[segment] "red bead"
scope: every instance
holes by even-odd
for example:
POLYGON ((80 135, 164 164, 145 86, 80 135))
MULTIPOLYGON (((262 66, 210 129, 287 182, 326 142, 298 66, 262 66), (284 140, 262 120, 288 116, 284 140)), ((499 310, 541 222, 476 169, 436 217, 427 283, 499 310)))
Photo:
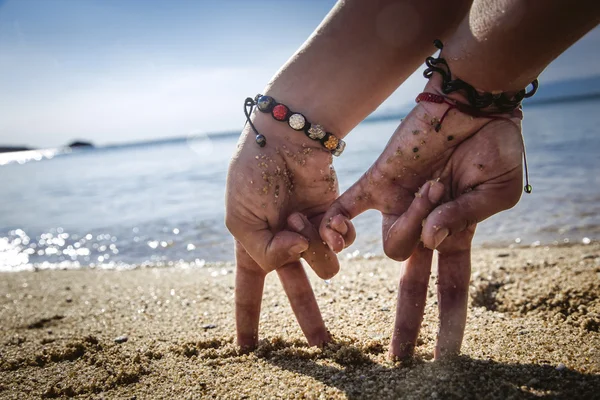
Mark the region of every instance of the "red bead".
POLYGON ((286 106, 282 104, 278 104, 273 108, 272 113, 273 116, 276 120, 281 121, 285 121, 287 117, 289 110, 286 106))

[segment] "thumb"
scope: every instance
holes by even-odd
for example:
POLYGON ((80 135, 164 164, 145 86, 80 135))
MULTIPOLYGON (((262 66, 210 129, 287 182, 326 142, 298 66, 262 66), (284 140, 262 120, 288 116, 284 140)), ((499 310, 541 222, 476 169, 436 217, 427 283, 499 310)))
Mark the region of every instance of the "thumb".
POLYGON ((464 231, 468 227, 478 223, 499 212, 513 207, 519 200, 521 192, 519 180, 514 180, 503 184, 497 184, 489 183, 478 186, 470 192, 463 194, 454 200, 441 205, 434 209, 426 219, 422 232, 422 240, 425 246, 431 249, 437 249, 448 236, 464 231))
POLYGON ((422 224, 424 220, 438 203, 444 194, 445 189, 443 183, 437 181, 430 181, 423 185, 415 195, 415 198, 407 210, 398 218, 392 223, 388 230, 384 225, 383 232, 383 239, 384 251, 387 256, 397 261, 403 261, 410 257, 417 246, 421 237, 422 224))
POLYGON ((329 279, 336 275, 339 270, 339 263, 337 257, 329 247, 323 243, 315 226, 302 213, 296 212, 290 215, 287 220, 287 227, 308 239, 309 247, 302 254, 302 256, 319 277, 323 279, 329 279))
POLYGON ((350 220, 368 209, 372 208, 372 200, 368 182, 366 178, 368 171, 363 176, 339 197, 336 200, 325 213, 319 228, 319 233, 321 237, 334 252, 339 252, 353 243, 356 237, 356 233, 353 225, 350 220))
POLYGON ((301 253, 306 251, 309 247, 309 243, 307 239, 300 234, 287 230, 283 230, 274 234, 267 227, 256 231, 250 232, 240 241, 248 253, 263 270, 269 272, 289 263, 300 260, 301 253))

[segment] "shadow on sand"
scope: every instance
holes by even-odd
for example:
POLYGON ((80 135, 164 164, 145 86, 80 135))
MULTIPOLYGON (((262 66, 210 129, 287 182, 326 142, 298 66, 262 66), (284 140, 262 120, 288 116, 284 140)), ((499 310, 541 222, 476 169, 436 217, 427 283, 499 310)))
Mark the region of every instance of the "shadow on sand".
POLYGON ((327 385, 343 391, 349 399, 378 398, 437 398, 441 399, 458 398, 529 398, 600 399, 600 375, 582 373, 567 369, 557 370, 554 365, 532 364, 510 364, 487 360, 480 360, 462 356, 433 362, 417 359, 407 364, 375 361, 373 356, 383 353, 382 346, 372 349, 359 348, 352 345, 335 345, 318 353, 289 352, 289 349, 297 344, 280 343, 279 350, 257 355, 274 366, 311 377, 327 385))

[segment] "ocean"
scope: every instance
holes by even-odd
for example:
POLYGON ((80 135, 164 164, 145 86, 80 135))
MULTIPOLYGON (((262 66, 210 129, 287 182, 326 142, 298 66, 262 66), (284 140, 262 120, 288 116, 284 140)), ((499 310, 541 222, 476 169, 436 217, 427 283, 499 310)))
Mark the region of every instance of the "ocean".
MULTIPOLYGON (((139 266, 198 265, 233 261, 233 240, 224 225, 224 191, 228 162, 238 138, 234 135, 214 136, 207 135, 181 140, 73 151, 67 154, 49 152, 50 158, 36 156, 28 161, 0 163, 0 271, 14 271, 28 269, 79 268, 92 267, 125 269, 139 266)), ((476 246, 535 246, 568 243, 589 243, 600 238, 600 99, 525 107, 524 133, 533 194, 524 194, 518 205, 479 224, 474 241, 476 246)), ((356 181, 378 156, 397 125, 398 121, 364 122, 347 137, 347 149, 343 156, 334 161, 342 191, 356 181)), ((344 251, 343 257, 382 255, 380 213, 370 210, 355 219, 358 237, 355 243, 344 251)))

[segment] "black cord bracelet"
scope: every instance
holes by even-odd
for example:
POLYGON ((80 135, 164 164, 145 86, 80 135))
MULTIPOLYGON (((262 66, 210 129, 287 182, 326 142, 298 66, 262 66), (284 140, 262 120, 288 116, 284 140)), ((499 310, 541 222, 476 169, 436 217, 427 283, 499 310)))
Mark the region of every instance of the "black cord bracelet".
MULTIPOLYGON (((503 118, 500 114, 513 112, 521 107, 521 101, 525 98, 532 97, 537 91, 539 84, 537 79, 531 82, 532 90, 528 92, 524 89, 511 96, 504 93, 495 94, 487 92, 479 92, 471 85, 460 79, 453 79, 449 66, 444 58, 427 57, 425 61, 427 67, 422 75, 429 80, 435 71, 440 74, 442 78, 441 90, 446 95, 454 92, 461 91, 465 94, 469 105, 456 102, 450 102, 440 95, 424 92, 417 96, 417 103, 421 101, 444 103, 450 105, 434 128, 436 132, 440 132, 442 122, 449 111, 454 108, 471 116, 496 119, 503 118), (489 107, 492 109, 483 110, 489 107)), ((521 135, 523 147, 523 157, 525 177, 524 191, 529 194, 533 189, 529 182, 527 160, 524 139, 521 135)), ((442 51, 443 47, 441 40, 435 40, 434 45, 442 51)))
MULTIPOLYGON (((445 59, 441 57, 436 58, 432 57, 427 57, 425 61, 427 67, 423 74, 428 79, 436 72, 442 76, 442 82, 441 89, 444 94, 448 94, 458 91, 463 91, 466 95, 468 101, 471 106, 480 109, 486 108, 492 106, 499 112, 509 112, 514 110, 520 106, 523 99, 531 97, 536 93, 539 84, 537 79, 531 82, 532 90, 528 92, 524 89, 509 97, 506 93, 501 93, 495 94, 487 92, 479 92, 472 86, 466 82, 460 79, 452 79, 452 75, 448 65, 445 59)), ((444 49, 441 40, 435 40, 434 45, 440 50, 444 49)))

